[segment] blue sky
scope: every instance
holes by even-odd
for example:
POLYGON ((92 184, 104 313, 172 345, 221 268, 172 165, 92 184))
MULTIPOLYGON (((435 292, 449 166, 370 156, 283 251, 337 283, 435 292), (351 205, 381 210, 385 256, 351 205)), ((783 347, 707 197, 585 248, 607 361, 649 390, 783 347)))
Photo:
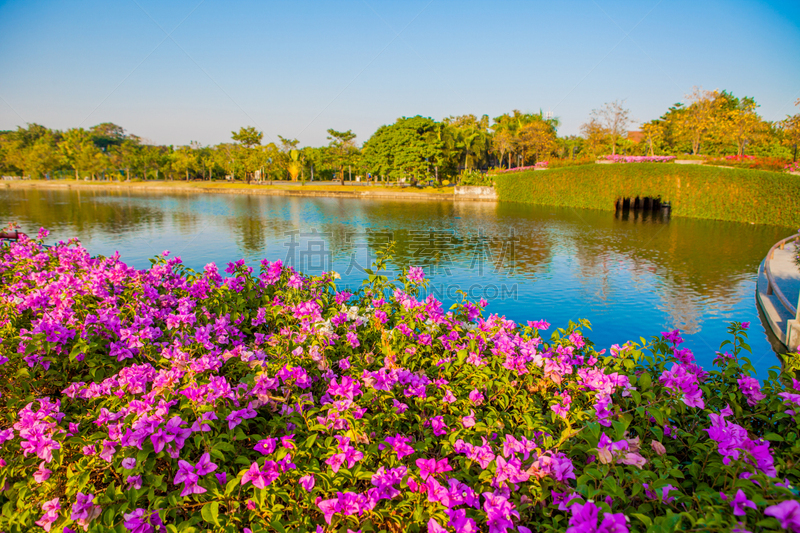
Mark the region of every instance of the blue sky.
POLYGON ((497 116, 513 109, 551 111, 563 121, 559 134, 576 134, 592 109, 614 99, 624 99, 635 120, 655 119, 697 85, 755 97, 765 118, 776 121, 800 110, 793 105, 800 93, 800 2, 644 0, 636 1, 585 0, 544 2, 420 0, 397 2, 374 0, 249 2, 212 0, 164 1, 141 0, 59 2, 30 0, 0 4, 0 130, 33 121, 57 129, 113 122, 158 144, 216 143, 229 141, 230 131, 249 124, 264 131, 267 142, 280 136, 298 138, 304 146, 327 143, 325 129, 354 130, 362 143, 380 126, 401 117, 419 114, 436 118, 469 113, 497 116))

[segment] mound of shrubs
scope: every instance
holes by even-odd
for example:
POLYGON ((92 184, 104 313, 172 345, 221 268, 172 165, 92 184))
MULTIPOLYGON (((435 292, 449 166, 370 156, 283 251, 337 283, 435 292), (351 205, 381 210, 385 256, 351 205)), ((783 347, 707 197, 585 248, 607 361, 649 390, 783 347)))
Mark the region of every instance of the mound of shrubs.
POLYGON ((798 483, 800 384, 791 373, 772 372, 764 384, 751 377, 745 322, 730 325, 731 340, 721 349, 713 369, 700 368, 676 331, 599 351, 584 335, 585 322, 552 331, 542 319, 521 325, 489 312, 486 302, 463 301, 446 310, 435 298, 417 299, 426 282, 422 269, 410 268, 391 281, 386 274, 388 255, 382 254, 358 295, 337 290, 335 272, 311 278, 282 265, 264 261, 257 273, 240 261, 229 263, 222 274, 213 263, 195 273, 166 251, 146 270, 134 270, 115 257, 93 257, 75 241, 44 247, 45 233, 0 248, 0 531, 234 532, 497 532, 754 531, 800 530, 798 483))

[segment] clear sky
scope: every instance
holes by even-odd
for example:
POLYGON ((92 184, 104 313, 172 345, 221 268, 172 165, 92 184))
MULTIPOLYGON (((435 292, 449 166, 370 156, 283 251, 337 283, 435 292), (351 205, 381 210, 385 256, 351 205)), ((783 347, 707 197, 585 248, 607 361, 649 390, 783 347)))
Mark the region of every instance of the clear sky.
POLYGON ((265 132, 265 141, 277 140, 277 135, 300 139, 302 145, 324 145, 327 129, 353 130, 362 143, 381 125, 416 114, 436 118, 470 113, 494 117, 514 109, 551 111, 563 121, 559 134, 576 134, 592 109, 621 98, 639 122, 657 118, 696 85, 755 97, 766 120, 779 120, 800 110, 792 105, 800 95, 800 1, 768 2, 737 0, 619 0, 529 1, 415 0, 395 3, 383 0, 289 1, 182 0, 56 1, 29 0, 0 3, 0 130, 35 122, 57 129, 111 122, 159 144, 215 143, 230 141, 230 131, 250 124, 265 132))

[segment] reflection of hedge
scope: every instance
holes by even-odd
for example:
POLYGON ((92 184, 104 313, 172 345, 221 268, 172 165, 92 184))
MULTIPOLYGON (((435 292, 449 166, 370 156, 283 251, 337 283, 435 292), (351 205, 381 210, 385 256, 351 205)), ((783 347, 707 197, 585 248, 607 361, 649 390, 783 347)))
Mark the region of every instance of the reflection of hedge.
POLYGON ((633 165, 599 165, 595 164, 549 170, 545 172, 526 172, 496 176, 496 186, 500 200, 549 205, 614 210, 617 198, 644 197, 658 197, 671 203, 673 216, 725 220, 797 227, 800 222, 800 179, 795 176, 775 172, 707 167, 692 165, 672 165, 641 163, 633 165))

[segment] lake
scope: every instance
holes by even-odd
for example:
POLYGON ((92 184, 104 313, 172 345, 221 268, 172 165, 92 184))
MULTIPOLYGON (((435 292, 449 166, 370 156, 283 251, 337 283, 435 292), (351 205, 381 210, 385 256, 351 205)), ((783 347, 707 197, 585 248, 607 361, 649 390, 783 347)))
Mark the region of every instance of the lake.
POLYGON ((431 281, 430 292, 450 304, 459 298, 458 290, 489 301, 488 311, 518 321, 545 319, 558 328, 583 317, 593 324, 587 335, 599 349, 679 328, 702 366, 709 368, 730 321, 750 321, 751 359, 761 378, 778 361, 757 312, 755 286, 758 266, 773 243, 794 232, 789 228, 676 218, 645 212, 618 213, 491 202, 397 201, 228 194, 140 193, 123 191, 0 189, 0 222, 16 221, 31 235, 42 225, 52 231, 47 243, 78 237, 92 254, 110 255, 119 250, 124 261, 138 268, 149 267, 149 258, 168 250, 196 270, 211 262, 223 264, 243 257, 256 270, 261 259, 281 260, 311 275, 332 269, 342 274, 341 286, 358 289, 377 250, 394 240, 396 266, 423 266, 431 281))

